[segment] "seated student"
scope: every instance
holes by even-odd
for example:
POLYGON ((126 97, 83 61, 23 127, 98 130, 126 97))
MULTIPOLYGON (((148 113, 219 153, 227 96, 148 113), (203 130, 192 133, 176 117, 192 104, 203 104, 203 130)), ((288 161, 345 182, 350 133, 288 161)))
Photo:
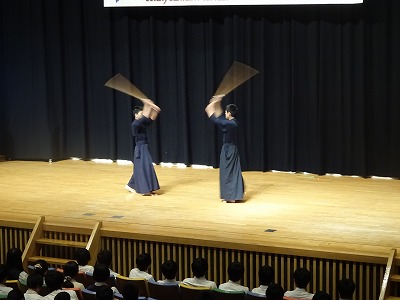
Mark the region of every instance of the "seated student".
POLYGON ((81 290, 85 289, 84 285, 81 283, 76 281, 75 277, 77 276, 79 269, 77 262, 73 261, 68 261, 63 267, 64 274, 65 278, 65 281, 63 285, 64 288, 78 288, 81 290))
POLYGON ((25 300, 24 298, 24 294, 18 289, 15 289, 11 290, 8 294, 7 299, 10 300, 25 300))
POLYGON ((242 278, 245 270, 243 265, 239 262, 231 262, 229 265, 227 270, 228 274, 228 282, 219 285, 219 289, 226 291, 239 291, 248 292, 249 290, 250 289, 239 284, 239 282, 242 278))
POLYGON ((45 281, 46 285, 49 290, 49 294, 43 297, 44 300, 53 300, 57 294, 61 293, 62 292, 66 292, 70 295, 70 299, 73 300, 78 300, 76 293, 72 290, 62 290, 62 286, 64 282, 64 274, 60 272, 54 270, 50 270, 46 273, 45 277, 45 281))
MULTIPOLYGON (((44 260, 37 260, 32 267, 33 267, 32 274, 37 274, 43 277, 43 285, 47 285, 45 283, 45 276, 48 270, 48 263, 44 260)), ((27 282, 28 274, 24 272, 21 272, 19 276, 19 282, 23 285, 27 285, 27 282)))
POLYGON ((212 289, 217 287, 215 283, 215 282, 207 280, 205 276, 208 270, 208 265, 207 261, 203 258, 197 258, 192 262, 191 266, 194 277, 192 278, 188 278, 184 279, 182 283, 193 286, 203 286, 208 287, 212 289))
MULTIPOLYGON (((87 287, 86 289, 91 291, 96 292, 103 286, 107 286, 106 280, 110 277, 110 272, 109 267, 103 264, 96 264, 94 267, 93 278, 95 282, 95 283, 87 287)), ((111 287, 114 293, 119 293, 119 292, 115 287, 111 287)))
POLYGON ((143 254, 139 254, 136 258, 136 268, 134 268, 130 271, 129 278, 144 278, 147 280, 154 280, 153 276, 147 272, 151 264, 151 258, 149 254, 147 253, 141 253, 143 254))
POLYGON ((112 255, 110 251, 108 250, 101 250, 98 254, 96 264, 102 264, 106 265, 109 269, 110 270, 110 274, 114 276, 115 277, 119 275, 119 274, 115 272, 110 268, 112 261, 112 255))
POLYGON ((27 279, 27 288, 28 288, 24 295, 25 300, 36 300, 44 298, 38 293, 43 285, 43 278, 41 275, 37 274, 30 274, 27 279))
POLYGON ((17 280, 19 279, 19 275, 21 272, 25 272, 23 268, 22 261, 22 252, 20 249, 16 248, 12 248, 8 250, 7 255, 6 265, 7 275, 7 280, 17 280))
POLYGON ((337 288, 339 296, 339 300, 350 300, 353 298, 353 294, 355 290, 355 285, 354 281, 350 279, 344 278, 345 279, 341 279, 338 283, 337 288))
POLYGON ((59 293, 54 297, 54 300, 69 300, 71 299, 70 294, 65 291, 63 291, 59 293))
POLYGON ((282 300, 284 296, 284 291, 282 287, 278 284, 274 283, 270 283, 268 286, 268 287, 265 294, 266 298, 266 300, 282 300))
POLYGON ((159 283, 172 284, 179 284, 180 282, 176 280, 177 270, 178 272, 178 267, 176 262, 172 260, 166 260, 162 265, 162 269, 161 267, 162 273, 165 279, 163 280, 158 280, 159 283))
POLYGON ((93 273, 93 266, 89 265, 88 264, 91 258, 90 252, 86 249, 84 248, 80 248, 82 249, 77 249, 75 253, 75 260, 77 261, 79 268, 79 272, 84 272, 84 273, 88 272, 89 273, 93 273))
POLYGON ((289 297, 296 298, 300 298, 311 299, 315 295, 306 291, 306 288, 309 283, 311 279, 311 275, 309 271, 307 269, 303 268, 299 268, 295 271, 293 276, 294 278, 295 289, 294 290, 285 292, 284 296, 289 297))
POLYGON ((319 292, 315 293, 312 299, 313 300, 331 300, 331 298, 328 293, 327 293, 324 291, 317 291, 319 292))
POLYGON ((123 288, 122 293, 124 300, 138 300, 139 298, 139 288, 135 285, 131 283, 126 283, 123 288))
POLYGON ((96 299, 99 300, 113 300, 114 298, 114 293, 110 286, 102 285, 96 292, 96 299))
POLYGON ((6 298, 9 292, 13 290, 11 287, 8 287, 4 285, 5 280, 6 282, 7 274, 7 269, 5 265, 3 264, 1 264, 0 267, 0 296, 1 294, 2 298, 6 298))
POLYGON ((274 271, 272 267, 265 265, 266 266, 262 266, 259 270, 258 275, 260 286, 252 290, 253 293, 256 293, 261 295, 265 295, 265 293, 269 285, 273 282, 274 278, 274 271))

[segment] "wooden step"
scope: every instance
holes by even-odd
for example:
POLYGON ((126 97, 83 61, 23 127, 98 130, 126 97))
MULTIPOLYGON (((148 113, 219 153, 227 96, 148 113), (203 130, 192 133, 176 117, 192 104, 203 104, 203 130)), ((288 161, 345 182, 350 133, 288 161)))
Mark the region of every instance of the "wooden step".
POLYGON ((391 275, 390 277, 390 281, 395 282, 400 282, 400 275, 396 274, 395 275, 391 275))
POLYGON ((91 225, 78 224, 78 225, 73 224, 69 223, 54 223, 48 222, 46 221, 43 225, 43 230, 46 231, 56 232, 69 233, 82 234, 86 235, 90 235, 93 229, 93 224, 91 225))
POLYGON ((59 265, 61 266, 74 259, 66 259, 50 257, 37 256, 33 256, 28 258, 28 262, 33 263, 37 261, 38 260, 44 260, 50 265, 59 265))
POLYGON ((389 297, 384 300, 400 300, 400 297, 389 296, 389 297))
POLYGON ((41 238, 36 241, 37 244, 48 245, 50 245, 66 247, 83 248, 86 248, 87 244, 87 242, 82 242, 66 240, 54 239, 45 238, 41 238))

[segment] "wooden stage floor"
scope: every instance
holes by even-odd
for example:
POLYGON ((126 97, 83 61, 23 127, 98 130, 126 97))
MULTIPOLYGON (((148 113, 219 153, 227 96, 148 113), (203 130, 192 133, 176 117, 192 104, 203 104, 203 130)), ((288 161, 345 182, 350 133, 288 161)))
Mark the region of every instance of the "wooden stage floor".
POLYGON ((1 206, 0 219, 18 219, 35 222, 36 218, 43 215, 50 218, 102 221, 106 229, 137 232, 141 237, 156 240, 265 252, 381 263, 385 263, 390 249, 400 247, 400 180, 366 179, 355 177, 320 176, 309 174, 293 174, 274 172, 243 172, 246 185, 246 198, 240 203, 224 203, 219 200, 218 169, 199 169, 155 166, 161 188, 157 196, 143 196, 129 193, 124 187, 132 172, 132 165, 106 164, 83 161, 66 160, 52 163, 27 161, 14 161, 0 162, 0 194, 1 206))

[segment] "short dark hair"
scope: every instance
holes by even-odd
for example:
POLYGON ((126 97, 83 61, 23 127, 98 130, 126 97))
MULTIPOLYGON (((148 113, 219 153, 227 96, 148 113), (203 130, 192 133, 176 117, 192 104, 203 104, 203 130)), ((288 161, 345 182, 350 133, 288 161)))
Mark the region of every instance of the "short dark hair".
POLYGON ((97 282, 106 282, 106 281, 110 276, 110 271, 107 265, 103 264, 96 264, 94 267, 93 275, 93 279, 97 282))
POLYGON ((266 299, 269 300, 282 300, 284 296, 284 291, 282 287, 279 284, 275 283, 271 283, 268 287, 266 291, 266 299))
POLYGON ((331 298, 329 294, 324 291, 317 291, 319 292, 315 293, 312 299, 313 300, 331 300, 331 298))
POLYGON ((100 288, 96 291, 96 299, 99 300, 112 300, 114 299, 114 295, 113 291, 110 286, 104 285, 102 286, 98 287, 100 288))
POLYGON ((144 109, 140 106, 134 106, 133 108, 133 112, 132 110, 134 116, 138 113, 144 109))
POLYGON ((208 270, 208 265, 207 261, 203 258, 196 258, 192 263, 191 265, 194 276, 198 278, 201 277, 205 276, 208 270))
POLYGON ((56 295, 55 294, 54 300, 70 300, 71 298, 70 294, 68 292, 64 291, 62 292, 61 292, 56 295))
POLYGON ((0 264, 0 283, 3 283, 7 277, 7 269, 5 265, 4 264, 0 264))
POLYGON ((91 254, 90 253, 87 249, 83 248, 79 249, 77 249, 75 253, 75 260, 77 261, 78 265, 84 266, 88 264, 91 258, 91 254))
POLYGON ((231 113, 232 118, 233 117, 236 117, 238 110, 237 106, 234 104, 228 104, 225 109, 227 112, 231 113))
POLYGON ((162 273, 165 277, 167 279, 175 279, 177 274, 178 269, 177 264, 175 261, 171 260, 166 260, 162 265, 162 273))
POLYGON ((46 273, 45 277, 45 281, 46 285, 49 289, 51 292, 58 289, 61 289, 64 281, 64 274, 58 271, 54 270, 50 270, 46 273))
POLYGON ((272 267, 270 266, 265 265, 260 268, 258 274, 259 280, 261 285, 270 285, 274 280, 274 271, 272 267))
POLYGON ((48 270, 48 265, 47 261, 40 259, 38 260, 37 260, 33 266, 34 270, 34 273, 38 274, 44 277, 48 270))
POLYGON ((43 286, 43 278, 41 275, 37 274, 33 273, 35 274, 30 274, 27 278, 27 287, 31 289, 35 289, 40 288, 43 286))
POLYGON ((97 263, 102 264, 104 264, 110 267, 112 260, 112 255, 110 251, 106 249, 100 251, 97 256, 97 263))
POLYGON ((234 282, 236 282, 238 281, 243 277, 245 269, 242 263, 236 261, 230 263, 227 270, 229 279, 234 282))
POLYGON ((136 258, 136 264, 139 270, 142 271, 147 271, 149 267, 151 264, 151 258, 149 254, 147 253, 140 253, 136 258))
POLYGON ((309 283, 311 279, 311 275, 309 271, 305 268, 299 268, 295 270, 293 277, 294 277, 294 281, 297 287, 302 288, 306 288, 306 287, 309 283))
POLYGON ((18 289, 14 289, 10 291, 7 296, 7 299, 12 300, 24 300, 24 294, 18 289))
POLYGON ((355 284, 353 280, 351 279, 346 278, 342 279, 338 282, 337 289, 340 297, 343 298, 352 298, 353 294, 355 290, 355 284))
POLYGON ((122 293, 124 300, 137 300, 139 297, 139 289, 136 285, 132 283, 128 283, 123 286, 122 293))

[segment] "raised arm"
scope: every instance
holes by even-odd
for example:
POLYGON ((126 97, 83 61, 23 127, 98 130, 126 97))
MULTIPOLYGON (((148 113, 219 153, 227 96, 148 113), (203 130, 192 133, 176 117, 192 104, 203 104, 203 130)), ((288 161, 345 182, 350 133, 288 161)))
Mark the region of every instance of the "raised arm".
POLYGON ((219 117, 223 112, 223 110, 221 104, 222 98, 226 95, 216 95, 211 98, 209 103, 205 109, 205 111, 208 117, 209 117, 214 114, 215 117, 219 117))
POLYGON ((155 120, 158 116, 158 115, 161 111, 161 110, 154 102, 149 99, 141 99, 141 100, 143 104, 143 115, 153 120, 155 120))

